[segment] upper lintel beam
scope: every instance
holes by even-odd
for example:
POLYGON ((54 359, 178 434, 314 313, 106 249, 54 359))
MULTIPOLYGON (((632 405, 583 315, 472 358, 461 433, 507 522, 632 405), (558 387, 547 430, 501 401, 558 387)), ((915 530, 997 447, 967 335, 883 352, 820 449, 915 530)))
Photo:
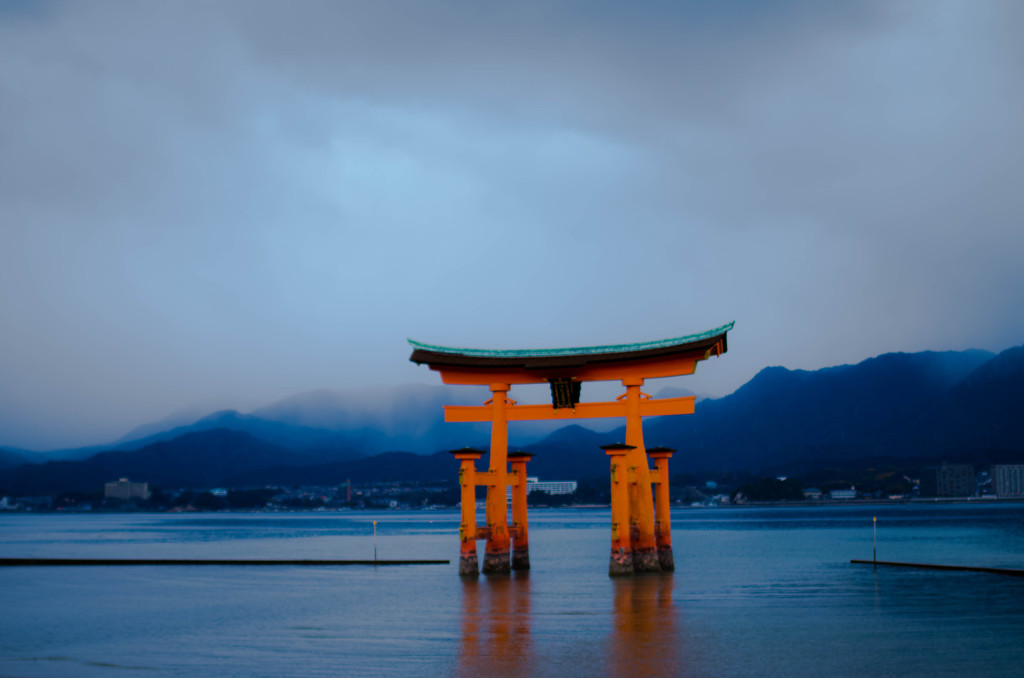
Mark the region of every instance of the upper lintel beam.
POLYGON ((430 366, 434 370, 440 372, 443 383, 457 385, 488 385, 496 381, 511 384, 530 384, 547 383, 549 379, 570 377, 580 381, 616 381, 626 378, 650 379, 694 374, 697 361, 704 358, 703 354, 698 356, 677 357, 640 361, 629 363, 599 363, 582 366, 577 369, 562 368, 549 370, 535 369, 489 369, 442 366, 430 366))

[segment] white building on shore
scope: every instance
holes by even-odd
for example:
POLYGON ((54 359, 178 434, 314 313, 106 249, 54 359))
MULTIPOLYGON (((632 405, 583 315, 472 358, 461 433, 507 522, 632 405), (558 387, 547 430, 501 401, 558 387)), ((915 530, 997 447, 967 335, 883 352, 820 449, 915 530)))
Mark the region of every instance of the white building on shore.
POLYGON ((115 481, 107 482, 104 489, 104 498, 111 498, 123 501, 128 501, 132 499, 140 499, 144 501, 149 498, 150 494, 148 487, 148 483, 131 482, 128 478, 121 478, 115 481))
POLYGON ((995 465, 991 466, 992 486, 994 493, 999 497, 1024 497, 1024 465, 995 465))

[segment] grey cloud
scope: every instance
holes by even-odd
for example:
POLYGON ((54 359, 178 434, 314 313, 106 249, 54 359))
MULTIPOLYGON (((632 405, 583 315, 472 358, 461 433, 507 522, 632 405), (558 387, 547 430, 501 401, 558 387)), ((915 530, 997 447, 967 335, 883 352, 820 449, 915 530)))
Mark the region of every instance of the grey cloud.
POLYGON ((305 389, 434 379, 405 362, 404 336, 462 345, 566 345, 650 339, 738 321, 729 353, 680 385, 699 391, 726 393, 767 363, 815 368, 887 351, 976 347, 998 350, 1021 341, 1019 253, 1024 250, 1018 178, 1022 152, 1019 7, 1012 3, 514 3, 226 2, 5 4, 0 17, 0 289, 0 442, 36 446, 94 442, 210 396, 259 404, 305 389))

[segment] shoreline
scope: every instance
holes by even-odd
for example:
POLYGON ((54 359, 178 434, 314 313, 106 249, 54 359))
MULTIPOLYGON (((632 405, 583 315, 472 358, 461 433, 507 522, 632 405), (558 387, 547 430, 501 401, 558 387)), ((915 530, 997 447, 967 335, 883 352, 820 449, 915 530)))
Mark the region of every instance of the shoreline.
MULTIPOLYGON (((775 508, 822 508, 914 505, 919 506, 956 505, 966 504, 983 505, 1023 504, 1024 497, 968 497, 964 498, 928 498, 894 499, 867 498, 863 499, 754 502, 702 505, 673 504, 671 508, 679 510, 754 509, 775 508)), ((322 509, 232 509, 208 511, 202 510, 179 511, 169 510, 60 510, 43 511, 9 510, 0 512, 0 516, 9 515, 114 515, 149 514, 312 514, 412 512, 418 513, 447 512, 458 513, 458 507, 439 506, 423 509, 418 508, 322 509)), ((530 507, 530 511, 573 509, 586 510, 609 509, 609 504, 576 504, 560 506, 540 506, 530 507)))

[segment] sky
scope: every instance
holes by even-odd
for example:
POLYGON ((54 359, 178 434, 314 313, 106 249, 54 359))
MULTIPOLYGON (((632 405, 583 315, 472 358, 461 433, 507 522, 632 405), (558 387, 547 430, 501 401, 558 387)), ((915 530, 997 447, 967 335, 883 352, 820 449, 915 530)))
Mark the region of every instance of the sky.
POLYGON ((481 348, 536 348, 632 342, 682 336, 736 321, 726 356, 701 363, 696 374, 669 384, 713 395, 726 395, 769 364, 811 370, 893 351, 1003 349, 1024 343, 1024 191, 1020 190, 1024 152, 1024 2, 994 1, 495 2, 47 1, 0 1, 0 444, 40 450, 101 443, 181 409, 254 408, 305 390, 440 383, 436 374, 409 362, 407 340, 481 348))

